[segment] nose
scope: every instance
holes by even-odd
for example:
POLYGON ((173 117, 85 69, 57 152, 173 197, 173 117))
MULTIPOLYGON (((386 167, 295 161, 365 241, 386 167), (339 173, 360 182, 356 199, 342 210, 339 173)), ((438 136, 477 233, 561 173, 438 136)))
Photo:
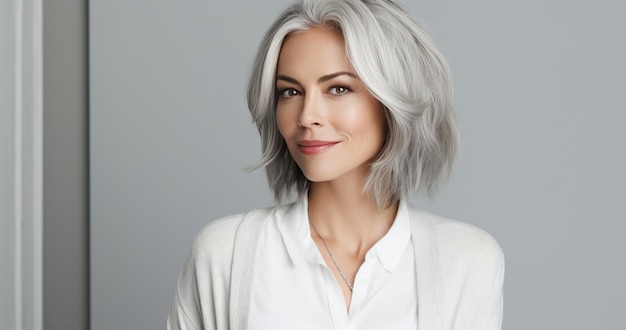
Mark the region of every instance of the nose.
POLYGON ((306 128, 320 127, 324 126, 325 122, 323 107, 323 102, 319 98, 319 96, 311 95, 315 93, 310 93, 305 95, 298 121, 299 126, 306 128))

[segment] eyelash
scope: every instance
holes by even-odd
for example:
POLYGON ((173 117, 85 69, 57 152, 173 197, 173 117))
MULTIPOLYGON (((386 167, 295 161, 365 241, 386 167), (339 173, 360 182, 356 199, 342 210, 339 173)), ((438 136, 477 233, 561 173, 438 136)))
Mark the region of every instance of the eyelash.
POLYGON ((338 93, 332 93, 330 94, 338 96, 346 94, 352 91, 351 90, 351 89, 346 86, 336 85, 338 86, 333 86, 329 89, 329 93, 331 90, 342 89, 344 90, 344 92, 338 93))
MULTIPOLYGON (((340 85, 335 85, 337 86, 332 86, 328 89, 328 93, 334 96, 339 96, 344 95, 352 91, 349 87, 340 85), (345 91, 341 92, 337 92, 333 93, 330 91, 334 90, 338 90, 336 89, 342 89, 345 91)), ((286 88, 278 90, 278 96, 283 98, 287 98, 295 96, 300 95, 300 92, 293 88, 286 88), (299 94, 295 95, 287 95, 285 94, 293 91, 299 94)))
POLYGON ((287 98, 292 97, 297 95, 287 95, 285 94, 291 91, 297 92, 299 95, 299 93, 296 89, 292 88, 287 88, 279 90, 278 91, 278 96, 282 98, 287 98))

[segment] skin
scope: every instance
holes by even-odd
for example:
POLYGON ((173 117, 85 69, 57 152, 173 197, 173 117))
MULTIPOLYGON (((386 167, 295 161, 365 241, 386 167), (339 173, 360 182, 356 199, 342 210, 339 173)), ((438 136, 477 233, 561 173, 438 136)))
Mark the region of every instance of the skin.
MULTIPOLYGON (((370 171, 370 164, 380 151, 383 144, 386 126, 383 107, 369 92, 365 85, 360 81, 345 52, 345 45, 341 35, 331 28, 318 27, 288 36, 283 43, 278 61, 276 86, 279 97, 276 114, 278 128, 286 142, 292 156, 311 183, 308 200, 309 219, 318 229, 348 280, 352 283, 370 248, 387 233, 396 215, 398 203, 394 203, 388 208, 381 211, 371 195, 362 193, 362 187, 370 171), (313 148, 302 141, 315 141, 313 148)), ((351 292, 332 262, 321 240, 311 227, 312 237, 343 293, 347 312, 350 306, 351 292)))

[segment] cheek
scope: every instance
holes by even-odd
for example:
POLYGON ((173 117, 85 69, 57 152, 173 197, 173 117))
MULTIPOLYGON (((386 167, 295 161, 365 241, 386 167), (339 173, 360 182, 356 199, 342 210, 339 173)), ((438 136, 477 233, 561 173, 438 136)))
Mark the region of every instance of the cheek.
POLYGON ((293 130, 290 128, 292 120, 290 117, 289 119, 289 113, 283 109, 279 107, 277 107, 276 112, 276 124, 278 128, 279 131, 283 137, 284 138, 286 138, 286 135, 289 135, 290 130, 293 130))
POLYGON ((342 113, 344 118, 340 121, 345 124, 345 128, 357 132, 363 133, 369 135, 373 138, 384 134, 386 123, 384 112, 381 106, 377 103, 363 102, 354 107, 352 111, 342 113))
POLYGON ((379 151, 382 147, 384 142, 386 131, 386 121, 383 110, 382 108, 374 108, 368 115, 368 116, 362 119, 361 125, 365 140, 372 148, 379 151))

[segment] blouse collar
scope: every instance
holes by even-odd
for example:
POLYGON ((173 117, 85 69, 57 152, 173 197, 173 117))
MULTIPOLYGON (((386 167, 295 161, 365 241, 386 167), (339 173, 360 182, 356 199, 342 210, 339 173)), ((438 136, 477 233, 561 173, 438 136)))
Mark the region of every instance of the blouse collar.
MULTIPOLYGON (((311 237, 308 214, 308 201, 306 193, 294 203, 289 205, 284 208, 282 213, 278 213, 277 222, 279 230, 284 242, 289 255, 293 263, 297 266, 303 263, 319 263, 323 264, 324 262, 314 242, 311 237)), ((376 253, 383 267, 390 272, 394 271, 411 238, 411 234, 409 220, 408 207, 405 201, 401 199, 396 216, 392 225, 386 234, 372 247, 371 251, 376 253)))

